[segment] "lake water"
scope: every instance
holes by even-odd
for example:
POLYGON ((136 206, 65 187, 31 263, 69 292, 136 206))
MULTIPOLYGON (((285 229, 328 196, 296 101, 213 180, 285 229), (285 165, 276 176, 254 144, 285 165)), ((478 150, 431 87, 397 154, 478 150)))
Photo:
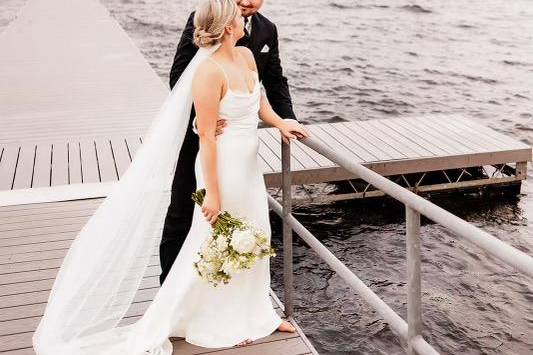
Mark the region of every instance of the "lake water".
MULTIPOLYGON (((460 113, 478 120, 490 127, 533 146, 533 2, 529 0, 414 1, 390 0, 386 1, 266 0, 262 12, 278 25, 282 61, 289 80, 297 117, 305 123, 332 122, 442 113, 460 113)), ((459 240, 443 228, 424 220, 422 228, 424 336, 443 354, 533 354, 533 289, 531 281, 468 243, 459 240)), ((383 299, 405 318, 406 296, 404 213, 402 206, 386 200, 352 201, 297 209, 294 215, 383 299)), ((372 309, 368 306, 303 243, 295 241, 296 319, 321 354, 399 354, 403 351, 398 339, 372 309)), ((168 82, 168 74, 178 39, 195 0, 102 0, 107 7, 136 43, 163 81, 168 82)), ((433 202, 533 256, 533 188, 525 186, 520 197, 452 197, 433 202)), ((25 0, 1 0, 0 31, 15 17, 25 0)), ((280 255, 273 261, 273 288, 282 296, 282 271, 280 255)), ((279 248, 280 223, 277 217, 272 216, 275 245, 279 248)), ((533 179, 533 168, 528 168, 528 179, 533 179)))

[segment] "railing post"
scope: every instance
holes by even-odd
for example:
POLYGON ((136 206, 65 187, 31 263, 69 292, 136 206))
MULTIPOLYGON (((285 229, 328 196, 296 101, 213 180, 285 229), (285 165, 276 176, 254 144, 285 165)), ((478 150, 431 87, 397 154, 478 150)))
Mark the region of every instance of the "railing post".
POLYGON ((422 328, 421 305, 421 266, 420 243, 420 213, 406 205, 406 233, 407 255, 407 275, 408 297, 407 317, 408 329, 408 355, 415 355, 416 351, 413 348, 412 342, 414 338, 421 335, 422 328))
POLYGON ((291 214, 291 206, 292 202, 291 189, 291 177, 290 154, 290 143, 288 144, 282 141, 282 199, 283 241, 283 256, 284 302, 285 314, 287 317, 292 316, 293 310, 293 261, 292 238, 292 229, 287 221, 287 217, 291 214))

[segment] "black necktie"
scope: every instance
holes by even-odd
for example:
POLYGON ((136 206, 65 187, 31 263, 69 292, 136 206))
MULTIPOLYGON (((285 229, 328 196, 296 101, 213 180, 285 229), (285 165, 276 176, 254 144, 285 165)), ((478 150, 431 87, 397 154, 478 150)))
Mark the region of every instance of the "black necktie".
POLYGON ((244 29, 245 35, 249 37, 250 34, 249 33, 247 27, 248 21, 249 23, 249 19, 247 16, 244 20, 244 29))
POLYGON ((237 43, 237 45, 241 46, 245 46, 247 47, 249 45, 250 37, 249 33, 246 27, 247 23, 248 23, 249 19, 247 16, 244 20, 244 35, 237 43))

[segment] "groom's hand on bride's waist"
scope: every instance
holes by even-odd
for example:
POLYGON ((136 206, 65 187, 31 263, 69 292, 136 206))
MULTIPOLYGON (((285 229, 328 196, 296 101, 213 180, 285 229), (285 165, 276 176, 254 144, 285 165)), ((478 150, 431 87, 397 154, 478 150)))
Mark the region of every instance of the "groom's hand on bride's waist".
MULTIPOLYGON (((217 120, 215 132, 215 137, 223 133, 223 127, 224 129, 227 125, 227 120, 220 117, 217 120)), ((197 126, 196 117, 195 117, 192 123, 192 129, 194 133, 198 134, 197 126)))
POLYGON ((215 136, 217 136, 223 133, 223 128, 227 126, 227 122, 226 119, 220 118, 217 121, 216 127, 215 136))

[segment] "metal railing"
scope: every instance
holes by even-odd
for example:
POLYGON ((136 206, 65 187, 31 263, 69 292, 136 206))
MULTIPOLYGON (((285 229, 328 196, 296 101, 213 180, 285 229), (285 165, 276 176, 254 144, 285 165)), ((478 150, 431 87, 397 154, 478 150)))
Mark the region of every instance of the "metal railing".
POLYGON ((291 213, 292 206, 290 156, 290 144, 282 143, 282 205, 269 195, 269 205, 283 219, 283 242, 284 300, 286 317, 292 318, 294 297, 293 292, 293 256, 292 245, 293 231, 303 239, 319 256, 325 262, 367 302, 371 305, 407 345, 407 354, 440 354, 425 341, 422 334, 421 287, 420 222, 420 216, 423 215, 454 232, 458 236, 471 242, 502 261, 528 275, 533 277, 533 258, 427 200, 367 168, 336 152, 313 137, 308 137, 300 141, 320 154, 404 204, 406 209, 407 285, 407 322, 402 318, 381 299, 299 222, 291 213))

